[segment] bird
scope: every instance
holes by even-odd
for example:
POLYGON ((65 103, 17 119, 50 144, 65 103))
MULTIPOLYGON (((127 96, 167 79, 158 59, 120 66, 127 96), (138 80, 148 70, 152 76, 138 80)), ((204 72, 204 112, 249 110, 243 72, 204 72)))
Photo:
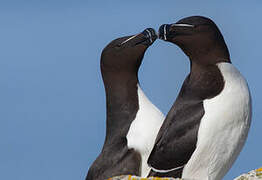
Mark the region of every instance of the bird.
POLYGON ((86 180, 103 180, 115 176, 129 174, 146 177, 150 171, 147 160, 153 147, 158 132, 165 118, 163 114, 147 97, 140 86, 138 78, 138 71, 143 59, 146 50, 153 44, 157 37, 155 30, 151 28, 147 28, 143 32, 130 36, 118 38, 109 43, 102 51, 100 65, 106 96, 106 135, 104 144, 101 152, 89 169, 86 180))
POLYGON ((205 180, 221 180, 233 164, 242 149, 248 135, 251 122, 252 107, 250 91, 246 80, 232 63, 230 57, 229 51, 222 34, 215 23, 211 19, 201 16, 191 16, 182 19, 175 23, 161 25, 159 29, 159 38, 176 45, 183 51, 190 61, 190 72, 185 79, 178 95, 175 101, 167 115, 160 129, 156 139, 154 147, 148 159, 148 164, 152 169, 149 176, 156 176, 181 177, 186 179, 205 180))

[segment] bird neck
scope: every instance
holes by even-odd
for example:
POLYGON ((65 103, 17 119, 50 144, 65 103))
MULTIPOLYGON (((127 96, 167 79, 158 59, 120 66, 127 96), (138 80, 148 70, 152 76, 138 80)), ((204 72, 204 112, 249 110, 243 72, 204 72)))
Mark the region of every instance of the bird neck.
POLYGON ((106 113, 107 117, 106 122, 106 142, 110 142, 116 138, 126 137, 129 127, 132 122, 135 118, 136 114, 138 110, 138 93, 137 95, 138 87, 138 80, 137 75, 127 74, 119 74, 115 76, 109 75, 110 79, 103 77, 105 87, 106 95, 106 113))

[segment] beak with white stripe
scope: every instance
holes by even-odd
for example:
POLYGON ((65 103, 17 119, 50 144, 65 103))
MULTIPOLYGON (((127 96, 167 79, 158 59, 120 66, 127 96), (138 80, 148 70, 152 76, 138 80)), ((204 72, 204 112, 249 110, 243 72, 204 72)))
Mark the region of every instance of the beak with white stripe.
POLYGON ((136 39, 135 41, 137 42, 133 43, 135 45, 141 44, 145 45, 149 45, 153 44, 153 43, 157 38, 158 37, 157 34, 154 29, 150 28, 145 29, 143 32, 142 32, 129 37, 119 44, 118 46, 123 46, 127 43, 135 40, 134 39, 136 39))
POLYGON ((173 24, 164 24, 160 26, 159 31, 159 38, 164 40, 167 41, 169 40, 167 39, 172 39, 172 37, 173 37, 180 31, 178 30, 184 29, 188 29, 188 31, 193 31, 193 29, 195 26, 191 24, 175 23, 173 24))

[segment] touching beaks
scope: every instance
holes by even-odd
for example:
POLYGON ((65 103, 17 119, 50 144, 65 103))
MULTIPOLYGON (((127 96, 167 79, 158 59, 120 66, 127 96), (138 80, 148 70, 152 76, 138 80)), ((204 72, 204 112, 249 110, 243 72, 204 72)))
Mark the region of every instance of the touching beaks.
MULTIPOLYGON (((187 27, 194 28, 195 26, 196 25, 187 24, 177 23, 179 24, 173 23, 175 24, 170 24, 170 27, 187 27)), ((131 40, 138 36, 141 33, 134 35, 127 39, 118 45, 121 46, 131 40)), ((167 40, 167 24, 165 24, 163 29, 164 31, 163 36, 163 40, 167 40)), ((147 33, 148 32, 150 41, 152 44, 153 39, 152 41, 152 33, 148 30, 146 28, 147 33)), ((157 35, 158 38, 159 36, 159 34, 155 34, 157 35)))

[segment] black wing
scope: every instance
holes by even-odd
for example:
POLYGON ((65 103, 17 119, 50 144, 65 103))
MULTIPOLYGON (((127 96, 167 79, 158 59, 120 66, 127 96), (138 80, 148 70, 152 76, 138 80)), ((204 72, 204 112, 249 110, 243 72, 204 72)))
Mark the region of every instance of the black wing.
POLYGON ((124 175, 128 174, 137 175, 137 177, 140 173, 140 167, 141 157, 139 153, 133 149, 129 149, 126 145, 126 138, 119 138, 117 139, 112 141, 111 145, 106 144, 106 148, 105 146, 102 151, 98 157, 94 162, 90 168, 87 175, 85 180, 104 180, 114 176, 124 175))
MULTIPOLYGON (((188 77, 184 83, 177 99, 168 114, 158 134, 155 145, 152 151, 148 160, 148 164, 152 167, 159 170, 168 170, 183 166, 187 163, 190 158, 196 147, 198 130, 200 123, 202 116, 203 118, 204 112, 203 102, 201 99, 197 99, 194 93, 191 89, 188 83, 188 77)), ((151 172, 150 175, 159 176, 168 176, 177 177, 172 174, 177 174, 181 175, 183 167, 178 170, 178 172, 162 173, 151 172)))
MULTIPOLYGON (((153 149, 148 160, 148 164, 152 167, 159 170, 170 170, 185 165, 189 160, 196 147, 198 131, 201 120, 205 112, 204 113, 203 101, 206 99, 212 98, 218 95, 222 90, 224 86, 224 82, 223 77, 217 66, 208 66, 203 69, 193 74, 190 73, 184 82, 180 92, 174 104, 168 114, 159 132, 153 149)), ((181 175, 183 168, 179 168, 178 172, 162 173, 156 173, 156 176, 162 176, 177 177, 175 175, 179 174, 181 175)), ((153 172, 149 175, 155 175, 153 172)))
POLYGON ((186 164, 190 158, 196 147, 197 139, 197 135, 200 122, 201 119, 204 114, 203 106, 201 102, 194 104, 182 104, 173 111, 170 111, 164 123, 159 132, 157 140, 155 145, 148 160, 148 162, 153 168, 161 170, 167 170, 175 168, 182 166, 186 164))

